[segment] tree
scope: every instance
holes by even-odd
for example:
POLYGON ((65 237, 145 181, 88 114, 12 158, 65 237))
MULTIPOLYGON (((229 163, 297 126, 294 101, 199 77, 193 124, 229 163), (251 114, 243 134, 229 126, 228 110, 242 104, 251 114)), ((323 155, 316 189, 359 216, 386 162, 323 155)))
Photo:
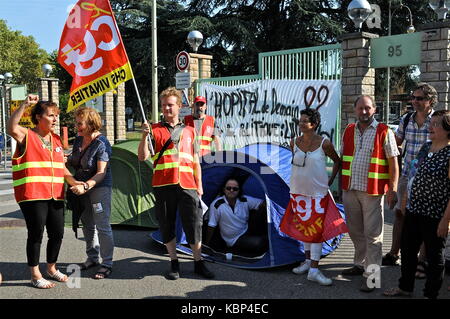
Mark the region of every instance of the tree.
MULTIPOLYGON (((191 50, 185 42, 188 31, 197 30, 202 32, 205 40, 198 52, 213 55, 212 67, 213 77, 253 74, 258 73, 258 54, 262 52, 275 51, 336 43, 339 36, 345 33, 356 32, 355 28, 346 11, 351 0, 190 0, 178 1, 158 0, 158 63, 166 68, 160 75, 159 86, 160 90, 170 85, 174 85, 174 77, 176 70, 174 60, 177 53, 182 50, 191 50)), ((137 81, 145 108, 149 110, 151 101, 151 0, 110 0, 112 4, 137 81)), ((426 0, 405 0, 401 2, 409 6, 413 13, 415 26, 432 20, 434 15, 426 0)), ((388 34, 388 18, 387 9, 390 1, 393 12, 400 4, 401 0, 372 0, 371 3, 380 5, 382 24, 380 29, 369 29, 365 23, 362 30, 384 36, 388 34)), ((402 68, 392 72, 392 86, 405 90, 413 83, 413 68, 402 68)), ((396 10, 392 20, 392 34, 404 33, 409 23, 409 17, 406 10, 396 10)), ((137 110, 137 102, 132 84, 127 84, 127 104, 137 110)), ((380 70, 377 74, 377 91, 383 92, 385 70, 380 70)))
POLYGON ((14 83, 23 84, 27 84, 28 90, 32 92, 37 90, 37 83, 36 78, 43 76, 41 69, 42 65, 49 62, 49 58, 47 52, 39 47, 32 36, 23 36, 20 31, 16 31, 10 30, 4 20, 0 20, 0 73, 11 72, 14 76, 14 83))

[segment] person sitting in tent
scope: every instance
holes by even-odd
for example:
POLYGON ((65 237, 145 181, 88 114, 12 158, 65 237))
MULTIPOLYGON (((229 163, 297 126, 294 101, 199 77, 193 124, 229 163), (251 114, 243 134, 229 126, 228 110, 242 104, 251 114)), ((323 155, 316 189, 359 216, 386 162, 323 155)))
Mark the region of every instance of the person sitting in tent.
POLYGON ((267 238, 263 235, 258 235, 253 226, 254 224, 249 222, 251 216, 250 211, 255 209, 259 211, 265 210, 265 201, 261 199, 256 198, 242 194, 242 189, 237 179, 229 178, 226 182, 223 188, 223 195, 214 200, 210 205, 208 226, 206 240, 205 244, 213 246, 212 239, 217 226, 220 230, 220 234, 228 249, 234 253, 238 253, 244 255, 262 255, 267 249, 267 238))

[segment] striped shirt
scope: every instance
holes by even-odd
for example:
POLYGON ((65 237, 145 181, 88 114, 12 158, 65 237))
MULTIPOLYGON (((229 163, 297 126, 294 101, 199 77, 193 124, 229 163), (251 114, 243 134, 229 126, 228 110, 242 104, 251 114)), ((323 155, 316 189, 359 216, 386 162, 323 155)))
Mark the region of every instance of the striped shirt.
MULTIPOLYGON (((355 151, 352 163, 351 172, 352 172, 351 179, 350 190, 355 190, 367 192, 368 173, 374 145, 374 143, 378 122, 374 119, 370 125, 361 133, 357 125, 355 129, 355 151)), ((389 128, 383 148, 387 158, 391 158, 399 155, 399 153, 394 134, 389 128)), ((341 147, 341 156, 343 153, 343 146, 344 142, 342 140, 341 147)))
POLYGON ((423 125, 419 128, 415 120, 415 113, 410 118, 408 124, 405 130, 403 128, 406 115, 401 118, 399 125, 395 134, 398 138, 405 141, 404 149, 406 150, 402 172, 402 176, 408 176, 409 171, 411 162, 413 160, 417 157, 419 151, 422 146, 428 139, 428 130, 431 119, 431 115, 435 112, 432 110, 427 117, 423 125))

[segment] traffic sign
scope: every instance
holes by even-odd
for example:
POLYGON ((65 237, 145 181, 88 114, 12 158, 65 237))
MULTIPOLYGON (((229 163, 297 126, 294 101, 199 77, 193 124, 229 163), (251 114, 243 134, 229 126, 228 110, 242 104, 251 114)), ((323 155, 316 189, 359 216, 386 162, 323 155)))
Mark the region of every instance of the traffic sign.
POLYGON ((189 66, 190 60, 189 54, 185 51, 179 52, 176 58, 176 65, 179 71, 183 71, 187 70, 189 66))
POLYGON ((177 89, 181 89, 190 88, 191 86, 191 74, 188 72, 179 72, 177 73, 176 74, 176 87, 177 89))

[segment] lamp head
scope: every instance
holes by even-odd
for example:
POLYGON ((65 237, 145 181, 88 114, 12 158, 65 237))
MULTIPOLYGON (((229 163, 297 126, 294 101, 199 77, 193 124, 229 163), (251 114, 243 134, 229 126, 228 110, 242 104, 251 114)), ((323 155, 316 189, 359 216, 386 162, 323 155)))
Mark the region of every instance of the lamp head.
POLYGON ((449 11, 450 7, 450 0, 429 0, 429 4, 432 9, 437 13, 439 21, 440 20, 445 20, 446 18, 447 12, 449 11))
POLYGON ((188 34, 187 41, 192 48, 194 52, 197 52, 199 46, 202 44, 203 40, 203 36, 199 31, 193 30, 195 31, 192 31, 188 34))
POLYGON ((42 67, 42 70, 45 76, 45 77, 49 77, 52 71, 52 66, 48 64, 44 64, 42 67))
POLYGON ((349 5, 347 9, 347 11, 348 15, 355 25, 356 28, 361 29, 362 25, 362 24, 369 16, 372 13, 372 9, 369 2, 366 0, 353 0, 349 5))

